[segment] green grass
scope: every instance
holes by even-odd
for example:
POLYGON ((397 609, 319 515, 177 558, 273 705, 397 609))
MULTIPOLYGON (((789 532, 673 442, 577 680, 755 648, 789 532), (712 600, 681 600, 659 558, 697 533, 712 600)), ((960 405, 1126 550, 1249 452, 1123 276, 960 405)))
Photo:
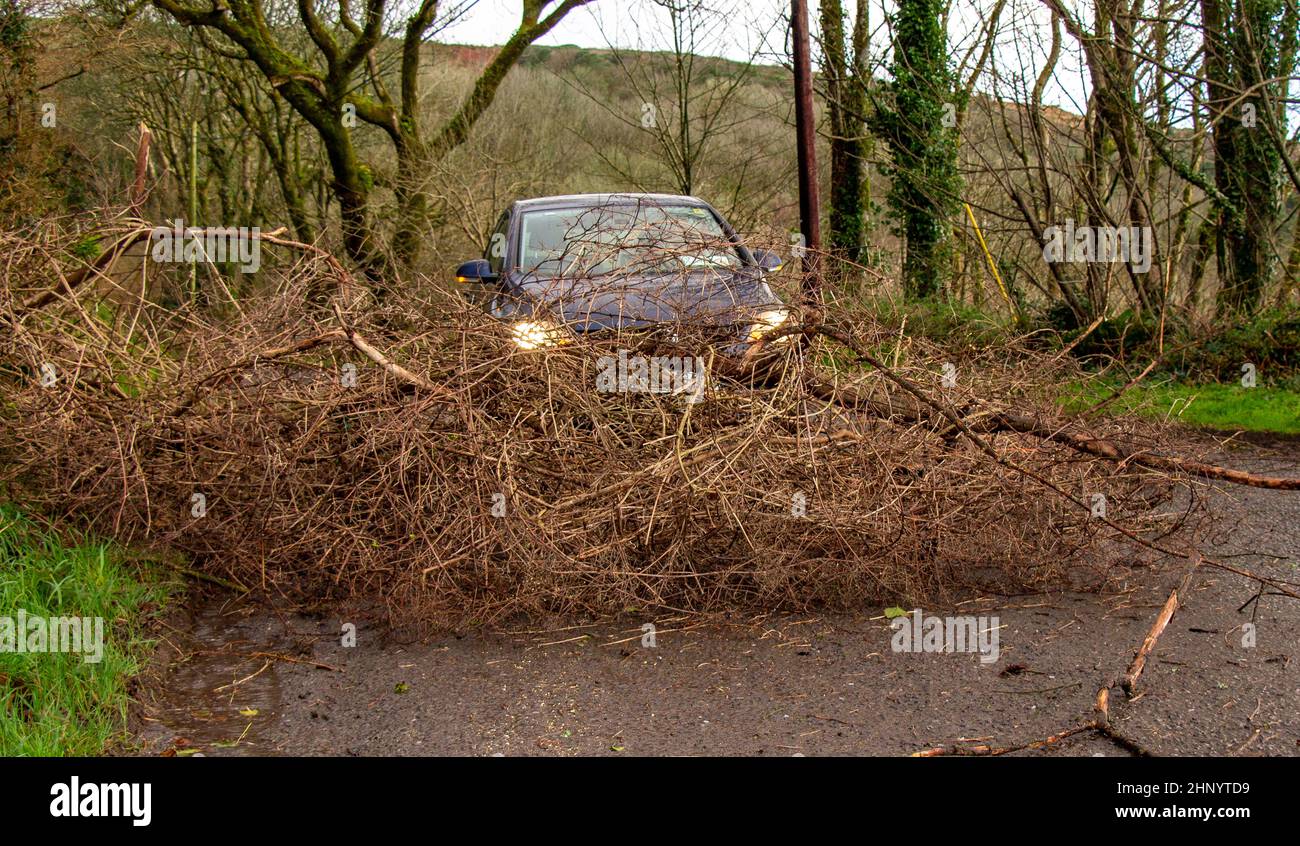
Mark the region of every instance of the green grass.
POLYGON ((991 311, 982 311, 971 306, 942 299, 907 302, 882 297, 869 300, 864 304, 879 323, 896 330, 902 328, 906 335, 923 337, 935 342, 979 347, 998 343, 1015 334, 1015 329, 1011 319, 991 311))
MULTIPOLYGON (((1221 384, 1189 385, 1166 380, 1149 380, 1132 387, 1121 397, 1107 407, 1107 413, 1135 413, 1158 418, 1175 420, 1190 425, 1228 431, 1239 430, 1293 435, 1300 434, 1300 393, 1291 390, 1261 386, 1253 388, 1221 384)), ((1086 386, 1078 384, 1068 387, 1061 401, 1067 411, 1076 412, 1084 410, 1107 396, 1123 383, 1101 382, 1086 386)))
POLYGON ((0 651, 0 756, 96 755, 124 738, 128 680, 141 669, 151 644, 141 636, 145 616, 158 610, 177 585, 133 564, 113 545, 80 538, 66 544, 56 534, 41 528, 14 507, 0 504, 0 617, 16 620, 20 608, 30 617, 103 617, 103 660, 89 664, 82 653, 0 651))

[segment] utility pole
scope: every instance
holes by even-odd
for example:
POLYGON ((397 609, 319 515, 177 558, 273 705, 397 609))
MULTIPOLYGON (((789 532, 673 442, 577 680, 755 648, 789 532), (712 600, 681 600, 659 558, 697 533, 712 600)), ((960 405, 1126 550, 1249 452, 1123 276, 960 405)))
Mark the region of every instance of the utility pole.
POLYGON ((803 244, 801 292, 804 304, 820 311, 821 303, 821 264, 820 205, 818 191, 815 142, 816 132, 813 100, 807 0, 791 0, 791 12, 795 92, 800 221, 803 244))
MULTIPOLYGON (((188 190, 188 209, 189 219, 187 223, 189 227, 198 227, 197 154, 198 138, 197 119, 191 121, 189 155, 188 190)), ((191 305, 197 302, 198 292, 198 262, 191 263, 190 292, 191 305)))

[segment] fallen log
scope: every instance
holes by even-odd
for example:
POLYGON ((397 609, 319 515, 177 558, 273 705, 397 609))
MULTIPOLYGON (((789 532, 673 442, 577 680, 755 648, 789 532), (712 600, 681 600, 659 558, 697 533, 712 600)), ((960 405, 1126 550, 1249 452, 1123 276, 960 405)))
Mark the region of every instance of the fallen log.
MULTIPOLYGON (((1053 428, 1025 415, 983 408, 966 419, 946 403, 929 396, 919 387, 867 352, 857 341, 838 329, 818 324, 804 331, 819 333, 846 346, 865 363, 869 364, 925 406, 929 407, 970 438, 982 451, 994 458, 996 454, 973 433, 1014 432, 1061 444, 1079 452, 1121 464, 1133 464, 1152 469, 1178 472, 1197 477, 1226 481, 1241 485, 1278 490, 1300 490, 1300 478, 1267 476, 1178 457, 1126 448, 1108 439, 1095 438, 1059 427, 1053 428)), ((922 411, 921 407, 859 399, 855 402, 887 417, 900 417, 907 422, 922 422, 934 416, 922 411)), ((822 398, 830 398, 838 392, 813 384, 814 389, 822 398)))
POLYGON ((1267 476, 1173 456, 1144 451, 1129 450, 1109 440, 1088 437, 1061 429, 1050 429, 1025 416, 1001 412, 989 418, 990 431, 1014 431, 1065 445, 1079 452, 1106 459, 1119 464, 1134 464, 1153 469, 1179 472, 1198 477, 1226 481, 1246 486, 1277 490, 1300 490, 1300 478, 1267 476))

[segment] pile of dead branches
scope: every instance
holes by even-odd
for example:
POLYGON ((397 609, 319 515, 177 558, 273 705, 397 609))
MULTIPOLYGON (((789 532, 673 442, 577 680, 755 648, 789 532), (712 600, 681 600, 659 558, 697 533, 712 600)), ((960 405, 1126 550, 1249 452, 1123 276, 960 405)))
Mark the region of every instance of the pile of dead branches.
POLYGON ((188 553, 192 568, 236 585, 302 600, 378 597, 405 624, 485 624, 520 614, 851 608, 870 601, 898 604, 974 589, 1007 591, 1103 581, 1115 571, 1188 548, 1173 535, 1192 523, 1197 482, 1225 471, 1167 455, 1171 434, 1152 423, 1070 420, 1054 404, 1060 385, 1086 379, 1066 354, 1044 355, 1018 347, 982 351, 943 350, 863 321, 805 322, 746 362, 705 353, 709 379, 700 394, 601 389, 601 378, 621 356, 688 357, 703 349, 685 325, 673 334, 580 338, 550 349, 522 351, 500 322, 452 297, 390 295, 380 303, 362 297, 338 263, 307 249, 266 293, 207 308, 157 305, 112 272, 114 260, 77 265, 59 245, 6 236, 0 307, 0 389, 4 397, 0 457, 9 497, 57 519, 76 518, 127 543, 149 543, 188 553), (313 292, 336 291, 327 305, 313 292))

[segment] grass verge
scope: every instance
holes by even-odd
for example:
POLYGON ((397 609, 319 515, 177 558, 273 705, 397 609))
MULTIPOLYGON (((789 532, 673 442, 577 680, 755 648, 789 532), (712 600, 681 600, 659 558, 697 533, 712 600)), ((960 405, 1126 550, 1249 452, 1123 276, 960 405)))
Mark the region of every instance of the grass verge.
POLYGON ((38 525, 13 506, 0 504, 0 756, 97 755, 123 739, 128 702, 128 682, 142 667, 151 644, 143 635, 143 624, 174 592, 178 584, 128 560, 122 550, 110 544, 79 537, 68 542, 38 525), (27 618, 103 618, 102 653, 98 662, 87 661, 84 652, 16 652, 16 626, 21 608, 27 618))
MULTIPOLYGON (((1134 386, 1107 407, 1107 414, 1134 413, 1164 419, 1171 419, 1190 425, 1225 431, 1239 430, 1300 436, 1300 393, 1291 390, 1261 386, 1253 388, 1221 384, 1190 385, 1167 380, 1148 380, 1134 386)), ((1106 398, 1120 383, 1071 384, 1061 396, 1066 411, 1079 412, 1106 398)))

